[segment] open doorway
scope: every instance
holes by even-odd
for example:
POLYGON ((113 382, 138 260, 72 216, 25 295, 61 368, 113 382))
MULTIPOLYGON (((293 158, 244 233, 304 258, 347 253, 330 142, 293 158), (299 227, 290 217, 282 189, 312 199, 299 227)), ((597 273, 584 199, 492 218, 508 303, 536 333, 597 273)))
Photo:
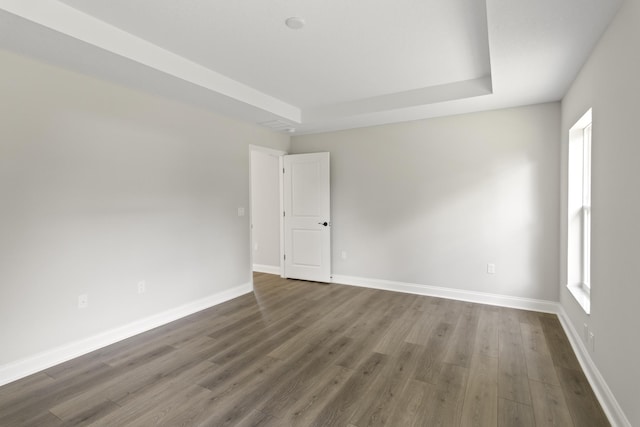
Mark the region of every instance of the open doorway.
POLYGON ((252 272, 274 274, 290 278, 328 283, 331 281, 331 229, 330 206, 330 152, 289 155, 281 151, 250 145, 250 174, 251 266, 252 272))
POLYGON ((252 271, 281 275, 282 267, 282 200, 281 196, 282 180, 282 157, 287 153, 280 151, 252 145, 249 148, 250 152, 251 242, 252 271))

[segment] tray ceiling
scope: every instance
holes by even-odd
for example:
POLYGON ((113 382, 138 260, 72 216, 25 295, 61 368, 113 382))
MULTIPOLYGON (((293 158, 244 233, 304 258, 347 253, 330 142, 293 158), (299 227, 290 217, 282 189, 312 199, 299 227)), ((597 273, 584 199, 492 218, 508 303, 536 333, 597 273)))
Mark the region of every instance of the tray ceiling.
POLYGON ((620 1, 546 0, 422 0, 322 2, 307 0, 180 1, 168 0, 44 0, 32 2, 0 0, 0 47, 143 90, 197 104, 225 114, 260 123, 279 123, 279 129, 294 129, 298 133, 326 131, 559 100, 619 6, 620 1), (284 24, 288 17, 302 17, 306 25, 294 31, 284 24))

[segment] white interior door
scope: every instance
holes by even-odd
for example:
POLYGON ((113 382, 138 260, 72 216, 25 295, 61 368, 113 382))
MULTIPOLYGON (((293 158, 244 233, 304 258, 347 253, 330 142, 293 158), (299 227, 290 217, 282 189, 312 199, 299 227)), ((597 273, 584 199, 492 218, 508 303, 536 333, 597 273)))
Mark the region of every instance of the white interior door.
POLYGON ((330 282, 331 276, 331 245, 330 190, 329 153, 314 153, 284 156, 284 277, 323 282, 330 282))

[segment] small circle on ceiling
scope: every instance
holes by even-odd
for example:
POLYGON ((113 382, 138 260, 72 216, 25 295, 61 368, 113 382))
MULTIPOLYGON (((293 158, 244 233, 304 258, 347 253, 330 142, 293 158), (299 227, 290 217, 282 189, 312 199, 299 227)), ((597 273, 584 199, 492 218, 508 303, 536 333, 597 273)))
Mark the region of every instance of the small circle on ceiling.
POLYGON ((305 21, 303 18, 299 17, 291 17, 285 20, 285 24, 291 29, 292 29, 296 30, 301 29, 305 26, 305 21))

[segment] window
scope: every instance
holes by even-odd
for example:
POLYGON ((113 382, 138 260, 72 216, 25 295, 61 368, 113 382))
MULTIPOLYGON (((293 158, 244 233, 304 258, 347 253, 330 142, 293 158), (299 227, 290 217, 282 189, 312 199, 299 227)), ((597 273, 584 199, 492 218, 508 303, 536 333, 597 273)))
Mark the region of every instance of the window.
POLYGON ((591 222, 591 136, 592 124, 591 123, 583 129, 583 166, 582 195, 583 199, 582 204, 582 231, 583 235, 582 260, 582 284, 587 292, 590 292, 591 285, 590 276, 591 222))
POLYGON ((587 314, 590 312, 590 296, 592 287, 591 278, 591 159, 592 133, 592 112, 590 109, 583 117, 579 119, 569 132, 568 199, 568 270, 567 286, 587 314))

